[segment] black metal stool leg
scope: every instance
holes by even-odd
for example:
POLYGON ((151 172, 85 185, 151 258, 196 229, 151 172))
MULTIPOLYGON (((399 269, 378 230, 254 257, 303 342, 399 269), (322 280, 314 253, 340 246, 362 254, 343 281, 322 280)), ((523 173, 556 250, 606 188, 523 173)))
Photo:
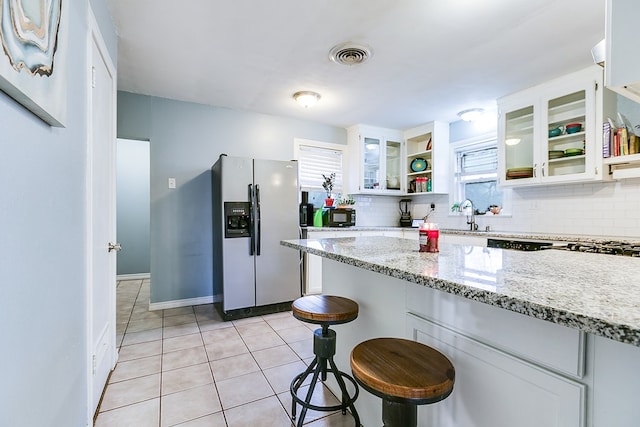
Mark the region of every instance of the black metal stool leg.
POLYGON ((305 371, 294 378, 290 386, 290 391, 292 398, 292 421, 296 420, 297 404, 301 405, 302 409, 298 418, 297 426, 302 427, 308 409, 320 411, 332 411, 341 410, 344 415, 349 407, 355 420, 356 427, 360 427, 359 417, 355 408, 354 403, 359 393, 358 387, 354 379, 348 375, 338 370, 332 357, 335 353, 336 343, 336 333, 324 325, 322 329, 317 329, 314 333, 314 353, 316 357, 305 371), (325 382, 328 372, 332 373, 336 379, 341 391, 341 404, 329 406, 319 406, 311 404, 313 393, 319 376, 325 382), (313 374, 311 383, 304 400, 300 399, 297 395, 297 392, 306 379, 312 372, 313 374), (350 397, 343 377, 347 378, 353 385, 355 389, 353 397, 350 397))
POLYGON ((417 427, 417 406, 413 404, 393 402, 383 398, 382 409, 382 413, 383 427, 417 427))

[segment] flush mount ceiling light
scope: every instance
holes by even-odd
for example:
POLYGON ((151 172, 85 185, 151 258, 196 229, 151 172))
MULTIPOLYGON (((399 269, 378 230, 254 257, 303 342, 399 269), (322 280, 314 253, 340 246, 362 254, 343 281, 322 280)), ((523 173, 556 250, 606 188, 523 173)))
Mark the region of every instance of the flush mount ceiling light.
POLYGON ((505 140, 505 144, 509 146, 513 146, 518 144, 522 141, 521 140, 520 138, 508 138, 505 140))
POLYGON ((314 106, 321 97, 318 93, 311 91, 300 91, 293 94, 293 97, 298 104, 305 108, 309 108, 314 106))
POLYGON ((371 49, 367 46, 350 42, 346 42, 335 46, 330 50, 329 55, 330 60, 338 64, 347 65, 354 65, 364 63, 372 54, 371 49))
POLYGON ((459 112, 458 115, 461 119, 468 122, 477 120, 484 112, 484 109, 480 108, 471 108, 473 109, 469 109, 459 112))

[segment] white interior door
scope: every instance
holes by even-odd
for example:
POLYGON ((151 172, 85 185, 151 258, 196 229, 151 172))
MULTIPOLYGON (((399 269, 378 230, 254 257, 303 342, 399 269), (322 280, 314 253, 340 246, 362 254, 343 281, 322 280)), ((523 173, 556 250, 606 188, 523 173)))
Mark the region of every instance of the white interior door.
POLYGON ((88 173, 89 180, 88 189, 88 246, 89 266, 88 295, 89 371, 89 383, 91 416, 95 412, 110 371, 114 368, 117 356, 116 352, 115 325, 116 251, 114 247, 116 234, 115 187, 115 99, 116 93, 115 70, 109 57, 95 19, 91 13, 90 71, 89 112, 88 173))

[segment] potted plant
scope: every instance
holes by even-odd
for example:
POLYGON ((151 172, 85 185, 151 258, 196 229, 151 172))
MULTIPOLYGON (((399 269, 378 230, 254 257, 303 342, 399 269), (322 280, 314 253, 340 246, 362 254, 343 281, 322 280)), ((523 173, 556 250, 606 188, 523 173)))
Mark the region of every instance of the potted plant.
POLYGON ((322 187, 323 187, 327 194, 327 198, 325 200, 325 206, 329 207, 333 206, 334 201, 331 197, 331 193, 333 189, 336 173, 332 173, 328 176, 327 176, 323 174, 324 182, 322 183, 322 187))
POLYGON ((337 199, 337 207, 339 208, 346 209, 350 209, 355 205, 355 201, 352 196, 352 195, 349 194, 345 196, 339 195, 337 199))

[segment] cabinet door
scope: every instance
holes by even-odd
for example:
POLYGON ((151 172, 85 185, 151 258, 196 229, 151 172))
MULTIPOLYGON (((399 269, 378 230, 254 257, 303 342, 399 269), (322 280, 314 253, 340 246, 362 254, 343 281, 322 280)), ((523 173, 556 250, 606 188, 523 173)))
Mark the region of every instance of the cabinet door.
POLYGON ((464 427, 585 427, 585 386, 526 362, 426 320, 412 315, 407 315, 408 337, 437 349, 447 356, 455 367, 456 375, 453 393, 445 400, 436 404, 419 407, 419 426, 464 427))
POLYGON ((596 124, 596 88, 597 82, 594 75, 593 80, 577 81, 571 85, 563 85, 562 91, 554 90, 554 94, 543 98, 541 106, 543 120, 543 127, 540 132, 542 137, 542 149, 541 182, 563 182, 593 179, 598 172, 594 160, 602 155, 595 138, 601 131, 601 124, 596 124), (579 125, 578 129, 573 125, 579 125))
POLYGON ((362 161, 363 163, 362 168, 363 172, 362 181, 362 189, 367 190, 380 190, 381 188, 380 179, 382 174, 381 167, 381 154, 383 150, 380 138, 375 138, 368 136, 362 136, 362 161))
POLYGON ((538 108, 535 101, 525 99, 521 102, 504 105, 500 107, 499 124, 499 184, 507 186, 513 186, 527 184, 537 181, 539 173, 536 147, 537 133, 534 118, 538 108))

